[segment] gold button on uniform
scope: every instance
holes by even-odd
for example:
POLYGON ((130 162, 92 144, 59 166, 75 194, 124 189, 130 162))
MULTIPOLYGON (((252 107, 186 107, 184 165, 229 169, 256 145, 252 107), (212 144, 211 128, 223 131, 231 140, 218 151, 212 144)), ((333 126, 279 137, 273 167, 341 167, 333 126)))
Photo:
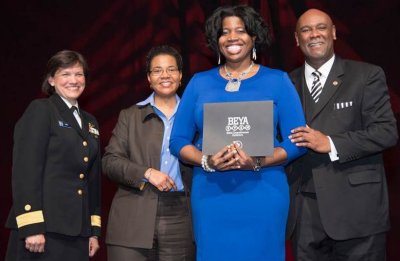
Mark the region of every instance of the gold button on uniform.
POLYGON ((83 141, 83 146, 87 147, 86 146, 88 145, 87 141, 83 141))
POLYGON ((25 210, 26 211, 30 211, 31 209, 31 205, 27 204, 27 206, 26 204, 24 208, 25 210))
POLYGON ((78 189, 77 193, 80 195, 84 194, 82 193, 84 192, 80 189, 78 189))
POLYGON ((88 160, 88 157, 85 157, 83 158, 84 162, 88 162, 89 158, 88 160))
POLYGON ((80 179, 84 179, 85 175, 82 173, 80 173, 79 176, 80 179))

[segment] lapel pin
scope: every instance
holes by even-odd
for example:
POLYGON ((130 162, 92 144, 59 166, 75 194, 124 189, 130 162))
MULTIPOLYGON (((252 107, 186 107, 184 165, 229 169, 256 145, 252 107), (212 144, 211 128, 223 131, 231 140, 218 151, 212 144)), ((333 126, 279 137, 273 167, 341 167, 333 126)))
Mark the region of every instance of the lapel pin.
POLYGON ((89 131, 89 132, 93 134, 96 138, 99 136, 99 132, 98 129, 96 129, 94 124, 90 122, 88 123, 89 131))
POLYGON ((333 85, 336 86, 338 85, 338 81, 334 80, 336 81, 333 81, 333 85))

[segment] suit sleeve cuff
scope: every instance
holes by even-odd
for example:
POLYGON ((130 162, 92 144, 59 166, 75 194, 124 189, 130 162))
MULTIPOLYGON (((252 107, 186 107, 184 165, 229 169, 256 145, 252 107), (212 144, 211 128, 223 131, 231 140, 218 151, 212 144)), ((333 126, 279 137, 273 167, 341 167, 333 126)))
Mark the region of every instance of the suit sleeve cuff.
POLYGON ((98 215, 92 215, 91 218, 91 226, 100 227, 101 227, 101 217, 98 215))
POLYGON ((19 229, 25 226, 26 226, 39 223, 44 223, 44 219, 43 212, 40 210, 36 210, 38 211, 34 211, 22 214, 17 216, 16 219, 17 226, 19 229))
POLYGON ((335 146, 331 138, 328 135, 328 137, 330 144, 331 151, 329 153, 330 160, 333 162, 339 160, 338 154, 335 146))

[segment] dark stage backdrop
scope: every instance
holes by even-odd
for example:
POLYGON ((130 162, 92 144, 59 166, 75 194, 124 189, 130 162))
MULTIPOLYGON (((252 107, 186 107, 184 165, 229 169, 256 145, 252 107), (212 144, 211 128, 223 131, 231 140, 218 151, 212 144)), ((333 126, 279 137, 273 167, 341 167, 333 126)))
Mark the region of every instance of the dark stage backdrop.
MULTIPOLYGON (((400 108, 400 75, 399 70, 400 22, 400 5, 398 0, 378 0, 316 1, 290 0, 253 1, 149 0, 138 1, 128 0, 100 0, 92 1, 70 0, 33 0, 29 1, 7 0, 1 4, 0 11, 0 65, 2 126, 1 130, 0 235, 0 258, 4 257, 9 232, 3 226, 12 202, 10 181, 12 161, 12 137, 14 125, 32 99, 42 96, 40 88, 46 61, 56 52, 63 49, 72 49, 81 52, 88 60, 91 70, 91 79, 79 105, 96 116, 101 126, 101 139, 103 146, 107 144, 116 121, 119 111, 147 97, 150 92, 144 70, 145 55, 152 46, 165 43, 173 45, 184 55, 184 83, 197 71, 204 70, 216 65, 216 57, 207 49, 203 35, 204 20, 216 7, 226 4, 247 3, 259 11, 272 27, 275 39, 274 46, 258 57, 259 63, 289 71, 302 64, 303 57, 295 45, 293 35, 296 18, 305 10, 312 7, 324 9, 332 16, 337 28, 336 53, 342 57, 365 61, 382 66, 387 75, 392 105, 398 120, 400 108)), ((390 191, 392 227, 388 237, 388 261, 400 260, 398 248, 400 244, 400 207, 399 146, 385 152, 385 161, 390 191)), ((104 177, 103 182, 103 227, 106 227, 108 210, 116 187, 104 177)), ((106 260, 106 249, 102 238, 102 248, 94 260, 106 260)), ((289 254, 287 260, 293 260, 289 254)))

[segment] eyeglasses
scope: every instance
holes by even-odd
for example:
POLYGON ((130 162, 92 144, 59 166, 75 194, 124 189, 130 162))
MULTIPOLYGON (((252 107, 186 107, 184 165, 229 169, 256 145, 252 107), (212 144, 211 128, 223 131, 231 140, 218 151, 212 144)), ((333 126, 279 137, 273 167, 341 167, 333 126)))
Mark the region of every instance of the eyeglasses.
POLYGON ((166 73, 170 75, 174 75, 178 74, 179 70, 178 68, 174 67, 169 67, 164 70, 165 69, 159 68, 158 67, 151 70, 150 69, 150 74, 154 76, 158 76, 162 75, 165 70, 166 72, 166 73))

